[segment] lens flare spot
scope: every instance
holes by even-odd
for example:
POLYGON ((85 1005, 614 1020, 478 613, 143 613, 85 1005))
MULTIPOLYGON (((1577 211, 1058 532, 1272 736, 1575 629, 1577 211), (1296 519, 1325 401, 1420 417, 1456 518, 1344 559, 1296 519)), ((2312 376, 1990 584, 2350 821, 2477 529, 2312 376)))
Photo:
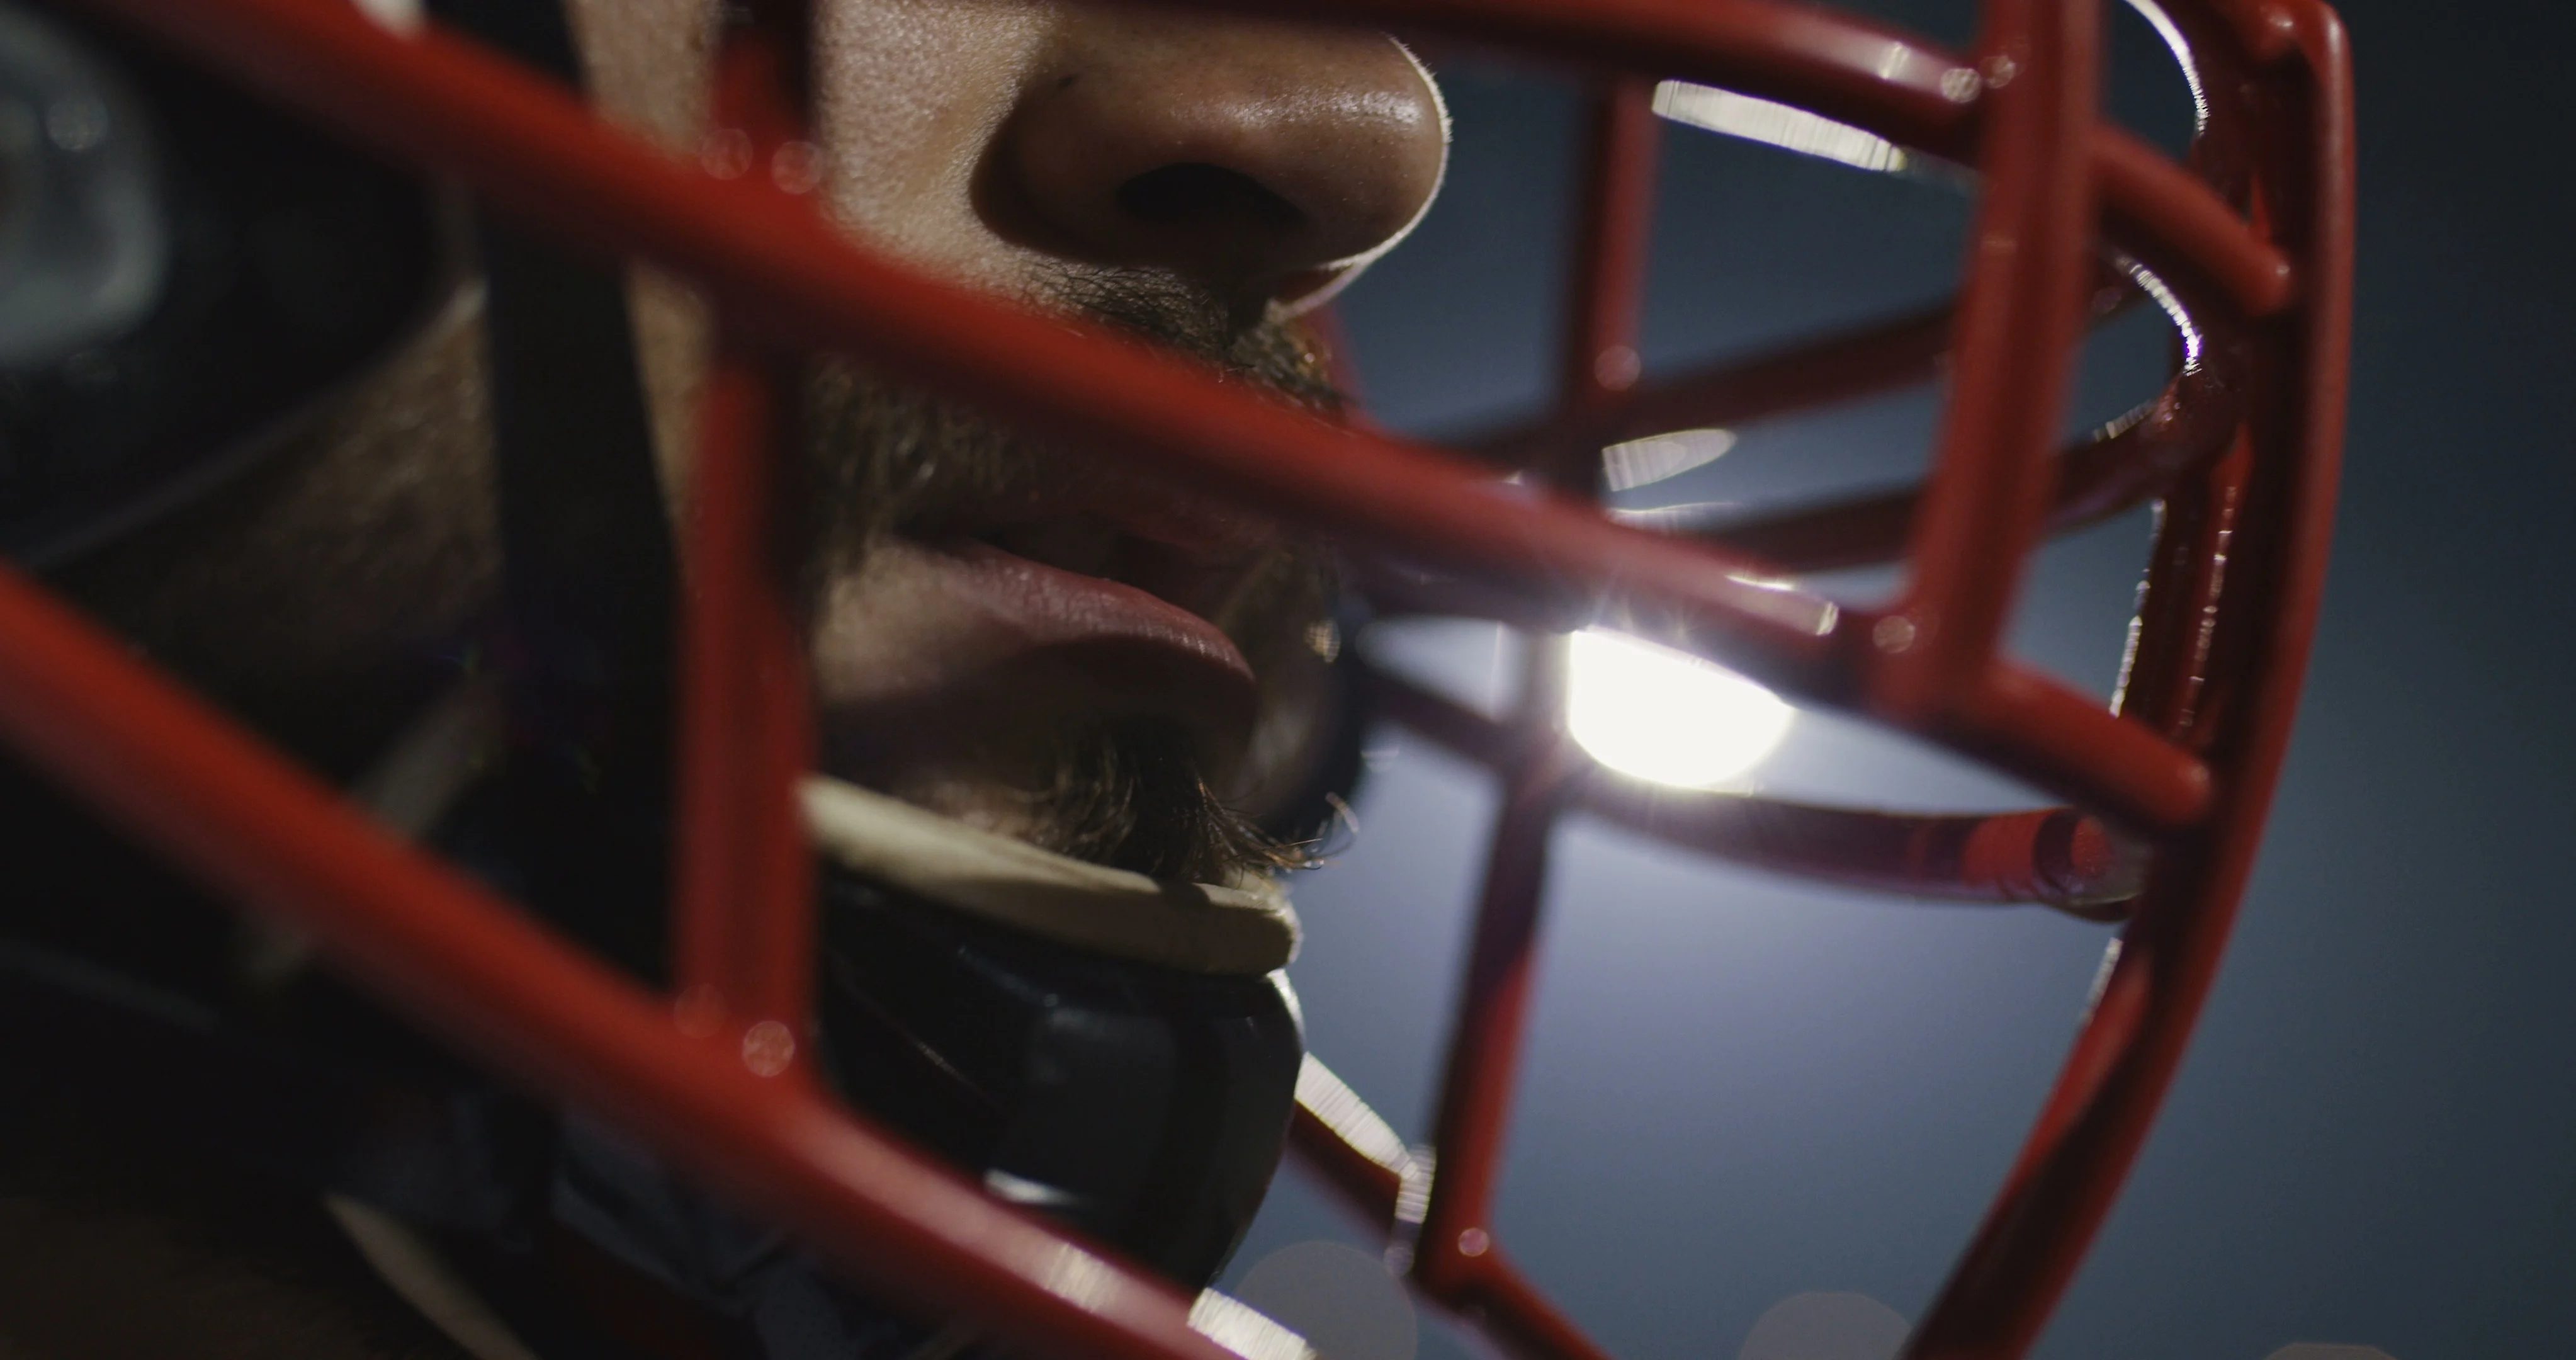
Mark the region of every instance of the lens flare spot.
POLYGON ((1771 754, 1788 731, 1793 710, 1765 688, 1737 674, 1694 657, 1619 634, 1597 630, 1579 633, 1570 638, 1568 724, 1572 737, 1600 764, 1639 778, 1682 787, 1714 788, 1741 778, 1771 754))
POLYGON ((1849 1292, 1810 1292, 1794 1295, 1773 1306, 1758 1319, 1738 1355, 1738 1360, 1893 1360, 1902 1350, 1910 1328, 1904 1316, 1867 1295, 1849 1292))
POLYGON ((1302 1336, 1315 1353, 1332 1360, 1415 1360, 1419 1349, 1419 1324, 1410 1296, 1377 1255, 1329 1241, 1308 1241, 1285 1246, 1261 1260, 1246 1273, 1237 1292, 1242 1303, 1302 1336))

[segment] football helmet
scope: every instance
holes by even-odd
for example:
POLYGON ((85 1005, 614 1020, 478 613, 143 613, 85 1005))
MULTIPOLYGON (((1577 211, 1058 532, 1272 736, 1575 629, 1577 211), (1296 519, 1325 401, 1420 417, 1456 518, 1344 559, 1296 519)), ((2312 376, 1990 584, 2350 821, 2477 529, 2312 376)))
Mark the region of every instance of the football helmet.
MULTIPOLYGON (((2185 165, 2098 119, 2102 7, 2087 0, 1986 0, 1972 53, 1780 0, 1352 0, 1229 8, 1390 27, 1566 66, 1592 91, 1580 228, 1556 409, 1473 448, 1437 449, 1266 401, 1170 356, 927 277, 837 230, 798 179, 806 12, 793 0, 731 4, 716 67, 724 155, 683 165, 594 118, 567 87, 568 43, 549 5, 460 0, 393 26, 337 0, 18 0, 0 6, 0 77, 11 81, 0 309, 9 480, 0 528, 21 569, 0 574, 0 728, 29 763, 413 1020, 571 1117, 541 1132, 425 1046, 398 1092, 284 1071, 210 1024, 173 1060, 164 1024, 114 1053, 167 1086, 363 1091, 289 1127, 246 1115, 229 1135, 276 1158, 334 1162, 364 1224, 390 1211, 508 1220, 509 1193, 549 1195, 589 1252, 757 1311, 831 1313, 821 1275, 784 1268, 775 1232, 693 1196, 710 1184, 876 1295, 1018 1348, 1098 1358, 1296 1354, 1296 1341, 1195 1288, 1238 1240, 1282 1135, 1402 1245, 1419 1290, 1524 1355, 1600 1354, 1511 1264, 1490 1218, 1554 825, 1579 809, 1718 856, 1902 893, 2048 904, 2127 924, 2064 1068, 2002 1190, 1908 1354, 2017 1357, 2065 1287, 2145 1134, 2215 970, 2284 753, 2322 583, 2342 426, 2354 216, 2350 67, 2337 18, 2316 0, 2179 0, 2152 13, 2192 80, 2200 127, 2185 165), (1590 761, 1562 725, 1564 649, 1537 646, 1519 706, 1500 720, 1346 657, 1325 745, 1353 752, 1364 717, 1401 724, 1491 769, 1502 791, 1431 1149, 1411 1150, 1299 1044, 1293 999, 1273 977, 1294 945, 1295 918, 1259 885, 1168 885, 1029 853, 811 777, 802 642, 766 557, 790 354, 827 349, 1331 540, 1372 612, 1490 618, 1547 638, 1605 626, 1721 663, 1792 700, 1906 732, 2064 796, 2061 810, 1921 816, 1718 792, 1652 795, 1590 761), (521 744, 509 787, 465 793, 430 739, 355 806, 135 658, 24 575, 212 478, 267 420, 326 389, 432 302, 440 231, 472 231, 489 281, 512 644, 491 686, 437 707, 427 730, 521 744), (1696 90, 1802 110, 1961 170, 1978 202, 1954 305, 1754 360, 1646 382, 1635 347, 1658 111, 1696 90), (1948 387, 1935 464, 1919 488, 1662 533, 1601 512, 1605 448, 1876 393, 1940 375, 1948 387), (2122 687, 2109 709, 2003 652, 2002 632, 2029 554, 2049 535, 2152 501, 2160 509, 2122 687), (692 281, 721 319, 680 552, 662 518, 614 276, 587 260, 640 258, 692 281), (2072 358, 2090 319, 2143 299, 2174 322, 2170 385, 2131 419, 2060 447, 2072 358), (1838 603, 1799 578, 1863 563, 1904 568, 1891 604, 1838 603), (262 316, 289 368, 233 376, 212 326, 262 316), (334 141, 472 190, 475 221, 445 221, 419 181, 334 141), (260 248, 328 259, 339 283, 304 298, 260 248), (439 1118, 367 1122, 431 1091, 439 1118), (1163 1143, 1211 1150, 1183 1165, 1128 1156, 1163 1143), (518 1167, 537 1146, 561 1152, 549 1179, 518 1167), (596 904, 668 900, 662 919, 596 904), (265 148, 244 175, 211 158, 265 148)), ((56 966, 48 984, 110 1041, 140 1023, 88 974, 56 966)), ((1346 788, 1353 760, 1326 753, 1303 804, 1346 788)))

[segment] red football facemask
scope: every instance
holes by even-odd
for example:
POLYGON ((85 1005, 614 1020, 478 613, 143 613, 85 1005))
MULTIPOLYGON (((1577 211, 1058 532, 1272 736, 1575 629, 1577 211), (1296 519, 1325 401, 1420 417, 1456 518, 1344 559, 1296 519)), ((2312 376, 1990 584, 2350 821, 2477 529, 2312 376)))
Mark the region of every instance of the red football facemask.
MULTIPOLYGON (((2054 903, 2128 924, 2078 1040, 2005 1186, 1907 1354, 2012 1358, 2028 1348, 2104 1216, 2175 1068, 2242 892, 2287 740, 2320 591, 2342 429, 2353 223, 2351 77, 2339 21, 2315 0, 2185 0, 2168 11, 2203 117, 2188 169, 2097 120, 2102 12, 2084 0, 1986 0, 1977 51, 1965 56, 1828 12, 1762 0, 1388 0, 1243 8, 1403 28, 1573 66, 1594 90, 1577 280, 1556 410, 1466 457, 1292 411, 1159 353, 926 278, 849 239, 803 193, 680 164, 597 121, 563 89, 437 30, 397 37, 340 0, 81 0, 81 4, 388 154, 457 177, 496 210, 583 250, 648 260, 695 281, 725 334, 705 393, 686 532, 671 990, 659 993, 572 947, 454 869, 411 848, 17 575, 0 573, 0 725, 26 756, 240 901, 309 933, 341 968, 538 1092, 613 1116, 659 1151, 801 1233, 869 1285, 1043 1354, 1221 1360, 1172 1288, 984 1194, 834 1101, 809 1068, 816 909, 796 788, 811 751, 801 635, 768 570, 768 513, 795 352, 831 349, 1097 453, 1328 536, 1356 565, 1380 612, 1473 615, 1552 635, 1606 625, 1725 664, 1799 704, 1861 716, 2060 794, 2068 808, 1994 816, 1908 816, 1717 793, 1649 797, 1595 768, 1561 725, 1563 648, 1542 648, 1518 712, 1501 722, 1386 678, 1383 714, 1492 768, 1504 790, 1438 1115, 1435 1177, 1316 1068, 1302 1084, 1295 1144, 1359 1206, 1414 1238, 1414 1283, 1521 1354, 1599 1355, 1512 1267, 1489 1226, 1552 827, 1579 809, 1737 860, 1915 895, 2054 903), (1964 285, 1947 312, 1712 371, 1640 384, 1635 338, 1654 150, 1652 89, 1670 78, 1791 105, 1973 171, 1979 194, 1964 285), (1603 447, 1668 430, 1732 424, 1929 379, 1949 382, 1935 465, 1921 487, 1679 537, 1613 523, 1596 509, 1603 447), (2001 653, 2000 640, 2028 556, 2049 535, 2153 501, 2160 514, 2124 683, 2111 709, 2001 653), (2140 418, 2061 449, 2064 397, 2087 320, 2137 292, 2168 311, 2182 337, 2171 385, 2140 418), (1800 589, 1801 574, 1886 562, 1905 569, 1893 604, 1855 608, 1800 589)), ((717 118, 760 165, 804 139, 802 4, 750 0, 718 60, 717 118)))

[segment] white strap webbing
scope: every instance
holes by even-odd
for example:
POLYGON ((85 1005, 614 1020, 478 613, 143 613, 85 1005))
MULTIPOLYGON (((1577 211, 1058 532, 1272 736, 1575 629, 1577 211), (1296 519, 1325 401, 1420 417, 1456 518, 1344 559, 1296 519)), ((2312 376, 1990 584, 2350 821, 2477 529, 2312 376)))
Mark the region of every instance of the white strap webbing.
POLYGON ((1295 956, 1300 936, 1296 915, 1276 885, 1226 886, 1165 881, 1077 860, 976 828, 844 782, 814 775, 801 790, 811 835, 819 849, 845 868, 952 908, 1089 952, 1204 974, 1260 975, 1283 967, 1295 956))

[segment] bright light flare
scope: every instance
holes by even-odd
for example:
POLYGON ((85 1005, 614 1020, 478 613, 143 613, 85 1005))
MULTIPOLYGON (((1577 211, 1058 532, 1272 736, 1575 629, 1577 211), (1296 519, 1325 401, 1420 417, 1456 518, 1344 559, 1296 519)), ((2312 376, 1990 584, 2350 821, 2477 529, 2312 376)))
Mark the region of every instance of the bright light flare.
POLYGON ((1659 783, 1692 788, 1715 788, 1740 778, 1772 753, 1788 731, 1793 710, 1768 690, 1750 680, 1695 657, 1620 634, 1597 630, 1577 633, 1570 639, 1568 725, 1571 735, 1596 761, 1620 772, 1659 783))

